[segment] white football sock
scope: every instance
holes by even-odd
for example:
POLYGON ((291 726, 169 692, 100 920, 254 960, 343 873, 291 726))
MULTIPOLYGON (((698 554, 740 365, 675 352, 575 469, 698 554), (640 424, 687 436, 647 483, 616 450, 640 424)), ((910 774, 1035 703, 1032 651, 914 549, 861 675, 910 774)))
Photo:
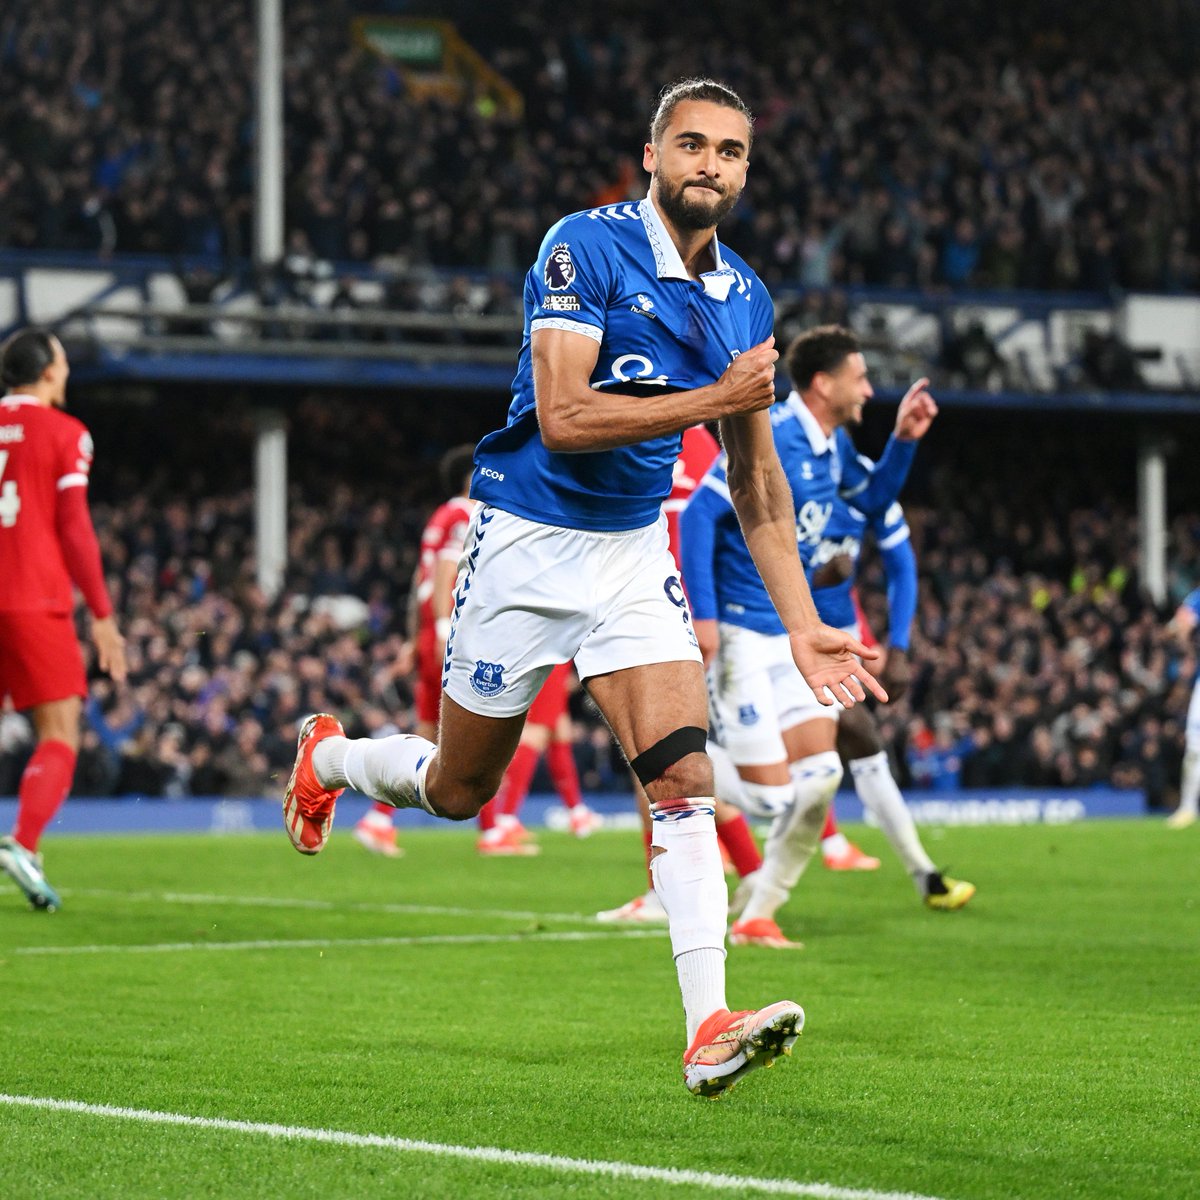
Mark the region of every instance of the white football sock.
POLYGON ((652 806, 653 824, 651 869, 655 892, 667 913, 671 939, 687 1024, 687 1038, 689 1046, 700 1024, 715 1010, 726 1008, 725 988, 724 945, 728 900, 711 802, 706 799, 689 799, 693 807, 685 817, 678 808, 669 816, 652 806))
POLYGON ((319 782, 326 788, 350 787, 371 798, 399 808, 421 807, 437 816, 424 796, 424 783, 436 746, 425 739, 412 735, 393 735, 380 739, 330 737, 322 740, 313 751, 313 767, 319 782))
POLYGON ((1189 812, 1194 815, 1200 815, 1200 746, 1189 746, 1184 754, 1179 807, 1177 811, 1189 812))
POLYGON ((392 814, 384 813, 372 808, 361 818, 361 823, 380 830, 390 830, 394 828, 392 814))
POLYGON ((792 808, 772 822, 763 855, 763 864, 750 897, 739 919, 743 922, 759 919, 771 919, 787 899, 818 847, 828 807, 842 778, 841 761, 835 751, 826 751, 800 760, 790 766, 795 798, 792 808))
POLYGON ((925 877, 936 869, 921 842, 911 815, 892 775, 886 752, 880 751, 874 755, 850 761, 850 767, 859 800, 877 819, 889 842, 902 861, 919 892, 924 895, 925 877))
POLYGON ((821 844, 822 853, 826 857, 840 858, 849 852, 850 844, 844 834, 840 831, 822 839, 821 844))
POLYGON ((727 1009, 725 985, 725 949, 704 948, 685 952, 676 958, 676 968, 685 1009, 686 1029, 686 1040, 689 1047, 701 1023, 716 1010, 727 1009))

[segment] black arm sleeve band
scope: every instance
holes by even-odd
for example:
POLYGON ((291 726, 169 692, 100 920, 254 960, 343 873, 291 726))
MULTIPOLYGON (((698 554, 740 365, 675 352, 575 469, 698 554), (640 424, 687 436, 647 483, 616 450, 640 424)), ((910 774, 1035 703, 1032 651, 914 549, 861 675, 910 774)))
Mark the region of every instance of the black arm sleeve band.
POLYGON ((631 761, 630 766, 643 785, 647 785, 661 776, 675 763, 690 753, 704 753, 707 740, 707 730, 695 726, 676 729, 631 761))

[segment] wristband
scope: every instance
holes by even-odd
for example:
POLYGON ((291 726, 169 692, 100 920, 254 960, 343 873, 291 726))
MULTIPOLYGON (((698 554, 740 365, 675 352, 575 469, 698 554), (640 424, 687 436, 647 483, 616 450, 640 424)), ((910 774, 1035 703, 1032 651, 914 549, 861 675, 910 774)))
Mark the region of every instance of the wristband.
POLYGON ((436 619, 435 624, 435 632, 438 640, 444 642, 448 640, 451 626, 451 617, 441 617, 436 619))

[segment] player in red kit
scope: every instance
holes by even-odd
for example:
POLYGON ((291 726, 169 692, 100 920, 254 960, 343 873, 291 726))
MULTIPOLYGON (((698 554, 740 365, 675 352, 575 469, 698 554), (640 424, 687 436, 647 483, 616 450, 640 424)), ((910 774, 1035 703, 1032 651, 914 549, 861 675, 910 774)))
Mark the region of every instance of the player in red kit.
MULTIPOLYGON (((467 497, 473 467, 474 445, 462 444, 448 451, 439 462, 439 478, 444 492, 452 497, 436 509, 423 529, 419 562, 414 581, 416 605, 416 628, 412 631, 416 657, 416 682, 417 734, 432 741, 437 735, 442 689, 442 671, 458 565, 475 503, 467 497)), ((399 854, 393 822, 394 807, 378 802, 354 827, 354 836, 367 850, 393 858, 399 854)))
MULTIPOLYGON (((724 752, 710 741, 707 750, 713 761, 716 778, 715 818, 717 835, 728 872, 730 865, 742 881, 751 876, 762 866, 762 858, 744 813, 724 798, 740 790, 739 777, 724 752)), ((690 496, 720 451, 719 443, 702 424, 683 431, 681 454, 675 464, 670 495, 662 506, 668 525, 669 546, 676 563, 680 563, 679 517, 690 496)), ((635 778, 634 790, 642 820, 647 870, 650 888, 617 908, 598 913, 597 918, 605 922, 666 924, 667 914, 654 890, 650 867, 652 824, 648 799, 635 778)), ((740 886, 735 898, 744 891, 740 886)))
POLYGON ((0 348, 0 375, 8 392, 0 401, 0 704, 7 696, 15 709, 28 712, 36 732, 37 746, 20 780, 16 824, 12 836, 0 838, 0 867, 14 880, 34 908, 52 911, 60 906, 60 898, 45 878, 38 849, 39 838, 65 799, 72 782, 80 739, 79 722, 87 681, 74 623, 73 583, 83 595, 92 615, 92 636, 100 667, 119 683, 127 676, 124 643, 113 616, 87 500, 87 485, 93 455, 92 440, 84 424, 63 411, 69 366, 61 343, 44 329, 28 328, 11 335, 0 348))

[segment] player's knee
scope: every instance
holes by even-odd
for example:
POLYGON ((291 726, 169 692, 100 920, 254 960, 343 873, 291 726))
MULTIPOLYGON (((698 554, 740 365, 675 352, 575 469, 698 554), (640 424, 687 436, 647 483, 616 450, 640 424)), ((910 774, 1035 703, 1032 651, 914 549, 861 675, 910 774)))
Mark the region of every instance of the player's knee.
POLYGON ((762 819, 772 819, 781 815, 789 809, 795 798, 795 788, 791 783, 783 784, 771 784, 752 781, 742 781, 742 788, 746 806, 750 815, 762 819))
POLYGON ((715 791, 711 764, 706 757, 700 754, 692 754, 687 759, 675 764, 650 785, 653 800, 656 804, 693 797, 712 797, 715 791))
POLYGON ((630 766, 654 803, 694 796, 711 796, 714 790, 712 765, 706 753, 707 731, 697 726, 686 726, 673 731, 631 760, 630 766))
POLYGON ((801 809, 824 808, 830 803, 843 777, 844 771, 838 754, 833 751, 825 751, 799 760, 791 764, 790 771, 796 802, 801 809))
POLYGON ((500 783, 501 775, 473 778, 452 778, 440 775, 426 782, 426 797, 438 816, 454 821, 465 821, 475 818, 484 805, 495 795, 500 783))
POLYGON ((453 821, 467 821, 477 816, 487 799, 479 800, 476 794, 461 790, 449 789, 445 792, 429 797, 430 804, 438 816, 453 821))

